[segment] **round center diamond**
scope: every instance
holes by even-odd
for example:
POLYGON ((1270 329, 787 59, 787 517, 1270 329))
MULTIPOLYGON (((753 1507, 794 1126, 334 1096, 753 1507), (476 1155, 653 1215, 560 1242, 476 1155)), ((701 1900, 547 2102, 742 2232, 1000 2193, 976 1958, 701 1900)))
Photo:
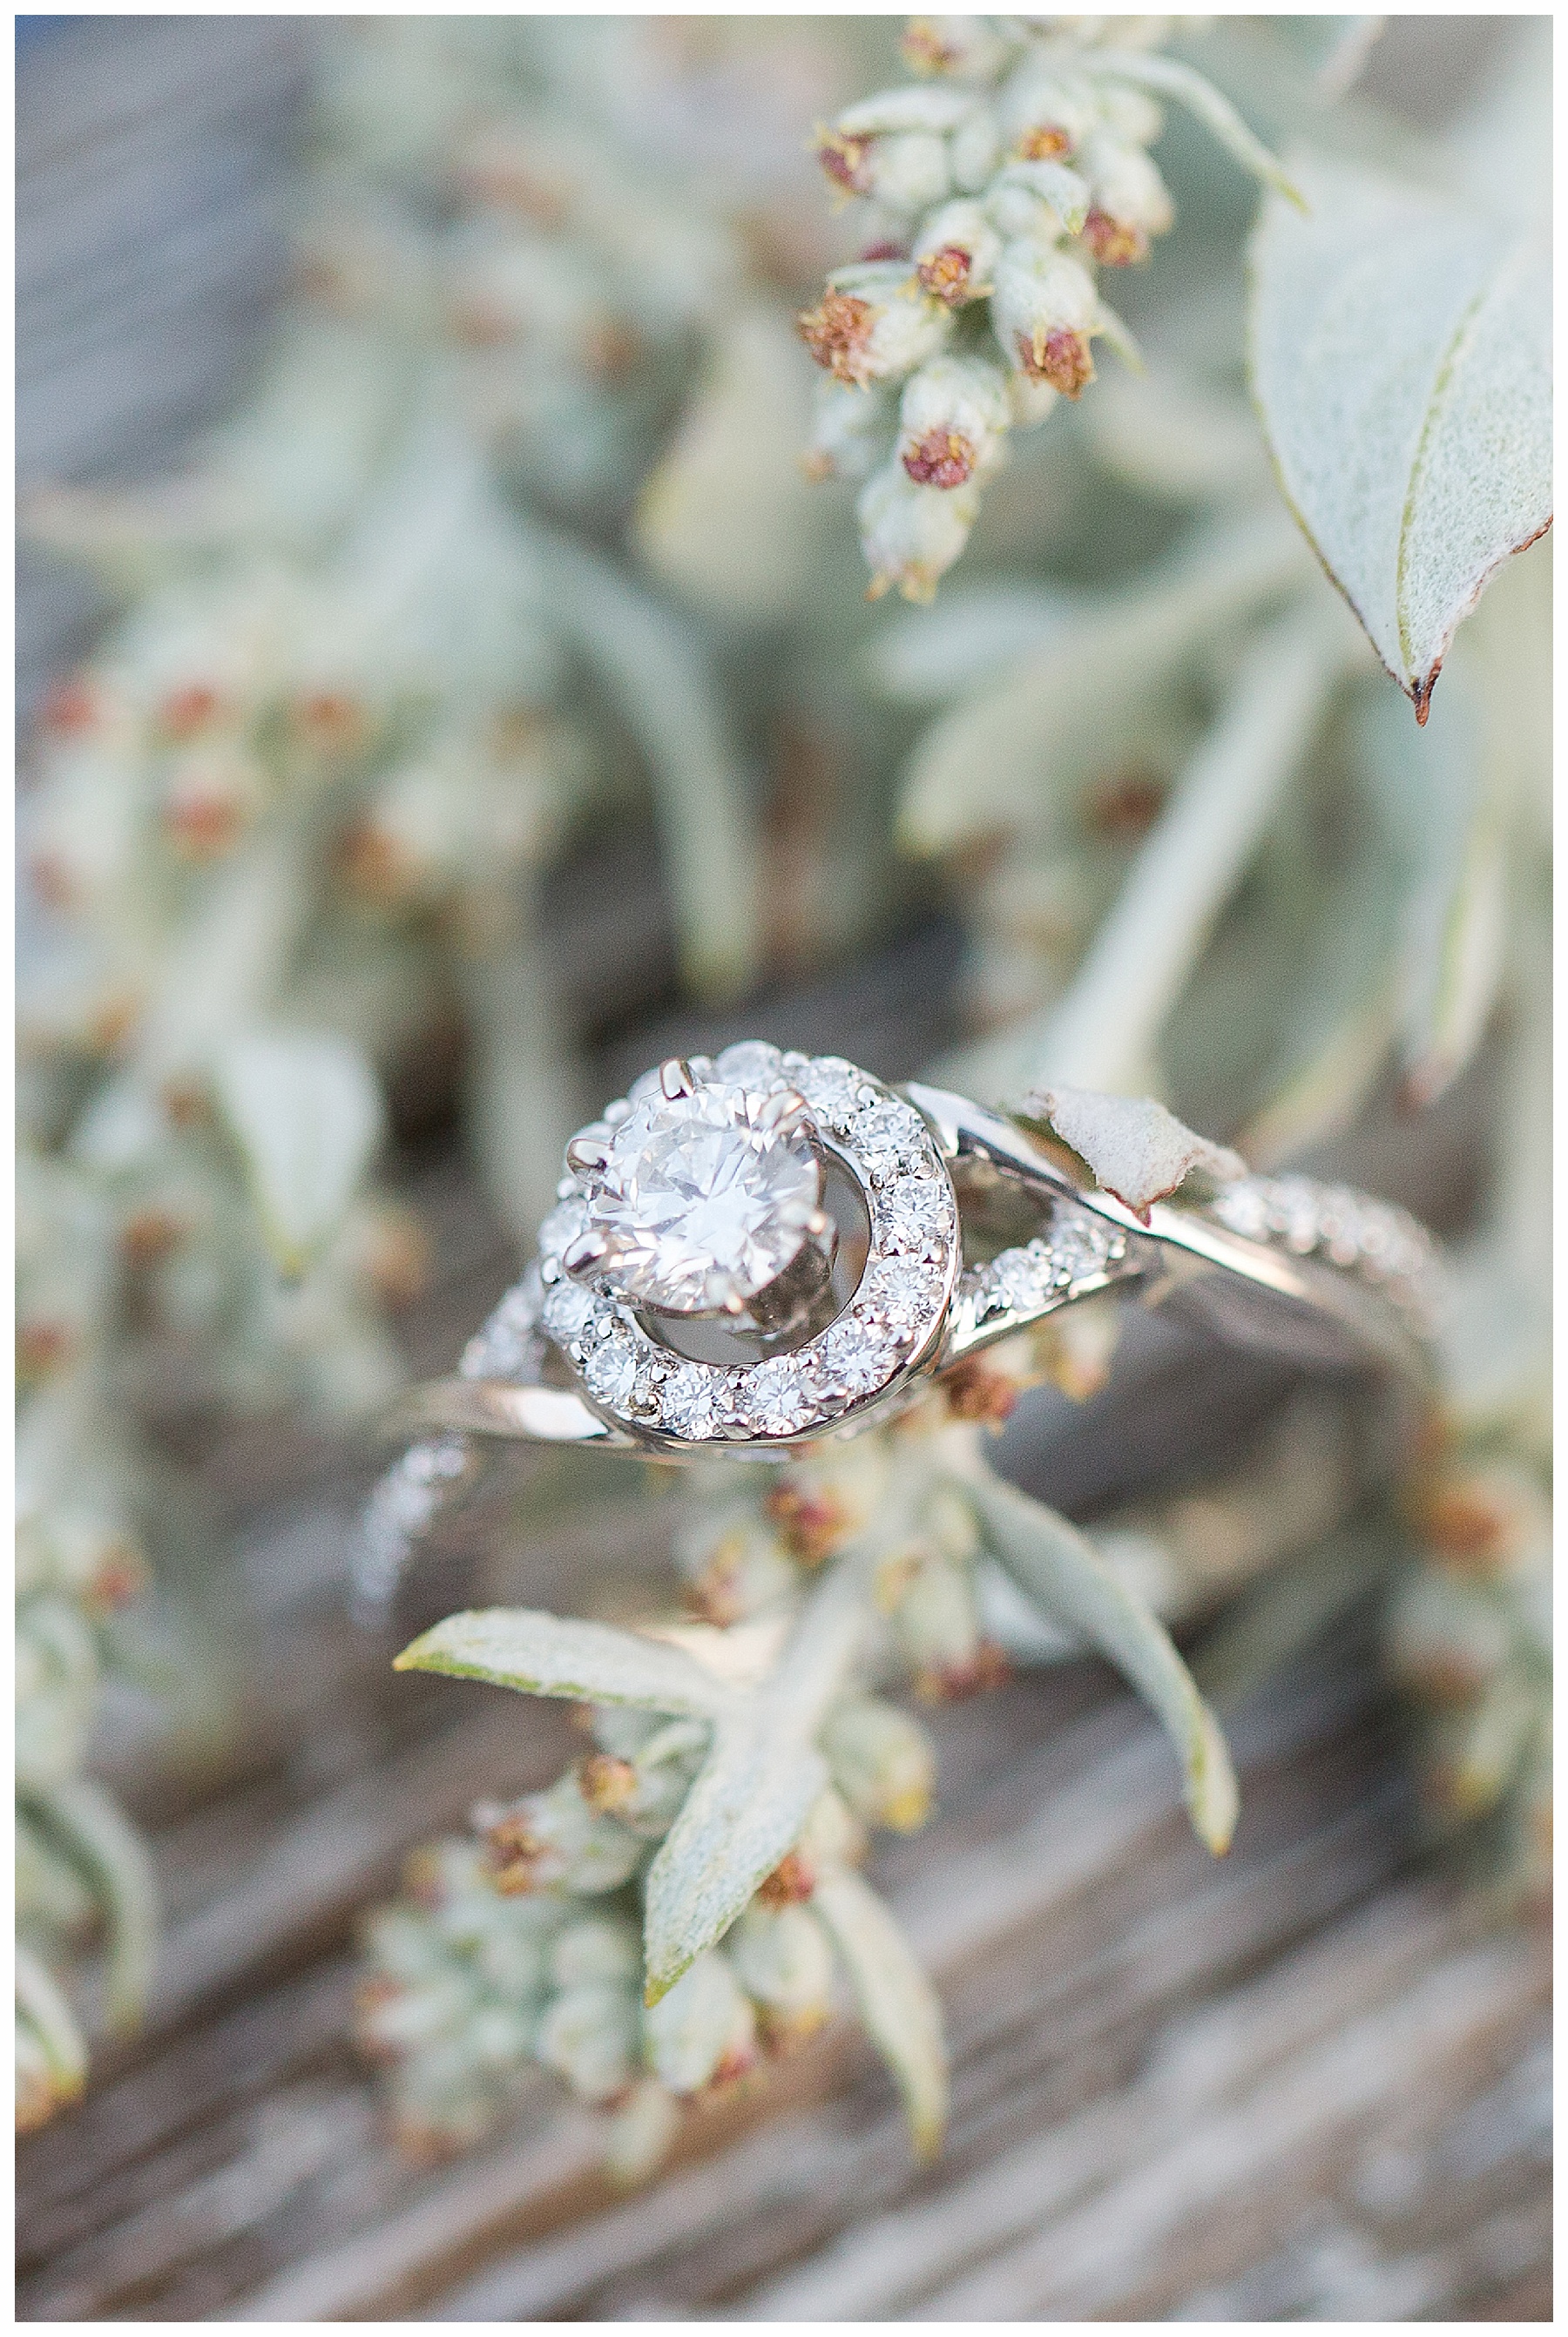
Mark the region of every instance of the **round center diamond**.
POLYGON ((784 1130, 758 1118, 769 1100, 731 1083, 703 1082, 691 1094, 670 1099, 660 1093, 642 1097, 614 1129, 604 1168, 592 1178, 588 1198, 588 1224, 610 1244, 599 1274, 606 1285, 634 1303, 682 1314, 710 1313, 747 1302, 776 1280, 799 1255, 822 1197, 822 1168, 808 1126, 797 1121, 784 1130))

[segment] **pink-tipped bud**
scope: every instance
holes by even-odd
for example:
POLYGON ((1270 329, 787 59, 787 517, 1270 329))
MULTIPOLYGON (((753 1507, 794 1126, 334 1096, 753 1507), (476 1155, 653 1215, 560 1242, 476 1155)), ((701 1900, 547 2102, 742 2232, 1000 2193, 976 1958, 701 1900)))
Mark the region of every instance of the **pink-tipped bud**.
POLYGON ((990 293, 993 274, 1003 243, 981 203, 961 198, 938 208, 924 223, 912 255, 920 285, 930 297, 955 309, 990 293))
POLYGON ((907 476, 917 484, 951 492, 994 467, 1009 419, 1004 380, 997 368, 981 360, 936 357, 917 371, 906 384, 901 399, 899 455, 907 476))
POLYGON ((900 56, 910 72, 927 77, 938 76, 975 83, 990 83, 1004 69, 1012 52, 1011 44, 993 19, 983 16, 932 15, 910 17, 900 41, 900 56))
POLYGON ((871 476, 857 504, 863 550, 873 578, 867 594, 875 600, 893 587, 911 601, 923 602, 933 599, 938 580, 960 555, 979 511, 979 491, 973 481, 955 490, 936 490, 911 480, 901 463, 896 462, 871 476))
POLYGON ((1147 258, 1152 238, 1166 232, 1173 221, 1173 208, 1159 170, 1141 148, 1099 134, 1090 140, 1081 161, 1093 198, 1083 229, 1085 241, 1102 265, 1132 265, 1147 258))
POLYGON ((836 271, 817 308, 798 317, 798 329, 816 362, 840 382, 859 386, 902 376, 939 348, 951 329, 951 318, 941 304, 927 298, 914 271, 898 262, 861 263, 836 271))
POLYGON ((997 269, 997 287, 992 301, 993 321, 999 339, 1021 372, 1029 381, 1046 384, 1062 396, 1075 399, 1095 376, 1089 337, 1099 328, 1100 314, 1093 279, 1078 261, 1021 241, 1007 246, 997 269))

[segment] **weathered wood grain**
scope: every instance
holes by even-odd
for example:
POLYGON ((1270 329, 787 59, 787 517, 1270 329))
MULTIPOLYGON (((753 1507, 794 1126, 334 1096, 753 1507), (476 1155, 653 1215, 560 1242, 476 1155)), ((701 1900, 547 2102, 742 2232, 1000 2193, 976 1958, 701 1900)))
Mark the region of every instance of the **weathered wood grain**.
MULTIPOLYGON (((387 1669, 388 1644, 353 1632, 339 1607, 355 1503, 375 1464, 368 1449, 291 1423, 223 1424, 190 1408, 163 1424, 233 1531, 251 1630, 230 1739, 194 1753, 130 1721, 104 1740, 104 1764, 152 1832, 171 1926, 148 2026, 136 2041, 102 2046, 87 2100, 23 2146, 19 2179, 19 2310, 26 2321, 458 2319, 1549 2319, 1551 2311, 1545 1968, 1538 1942, 1476 1933, 1467 1904, 1419 1864, 1398 1740, 1363 1617, 1233 1722, 1245 1805, 1231 1857, 1210 1862, 1186 1831, 1169 1753, 1150 1722, 1099 1667, 1074 1664, 938 1715, 943 1803, 929 1829, 879 1853, 877 1873, 939 1981, 954 2040, 954 2127, 937 2166, 913 2168, 888 2081, 846 2019, 749 2090, 690 2120, 670 2171, 635 2197, 614 2195, 598 2171, 599 2126, 537 2078, 505 2136, 452 2166, 406 2167, 386 2147, 369 2081, 347 2046, 356 1919, 416 1841, 459 1821, 472 1797, 547 1776, 572 1741, 558 1713, 387 1669)), ((19 324, 23 476, 155 470, 220 406, 242 370, 281 265, 282 184, 309 28, 304 18, 76 19, 28 52, 19 111, 19 324)), ((906 1075, 951 1040, 957 928, 933 919, 870 957, 719 1018, 677 1006, 668 912, 637 838, 552 878, 545 911, 563 998, 593 1045, 603 1093, 659 1054, 758 1030, 906 1075)), ((628 1475, 591 1511, 570 1513, 565 1479, 511 1472, 409 1590, 408 1616, 468 1586, 583 1609, 617 1603, 658 1563, 671 1518, 628 1475)), ((444 1369, 515 1264, 455 1158, 431 1149, 407 1176, 435 1237, 435 1288, 402 1326, 414 1369, 444 1369)), ((1418 1159, 1389 1108, 1335 1166, 1457 1223, 1473 1091, 1455 1090, 1434 1116, 1418 1159)), ((24 698, 91 621, 93 600, 52 571, 24 569, 21 625, 24 698)), ((1082 1503, 1104 1495, 1044 1405, 1017 1423, 1008 1465, 1082 1503)), ((1133 1412, 1158 1451, 1159 1354, 1135 1396, 1095 1417, 1129 1467, 1133 1412)), ((1212 1406, 1240 1419, 1285 1391, 1232 1378, 1212 1406)))

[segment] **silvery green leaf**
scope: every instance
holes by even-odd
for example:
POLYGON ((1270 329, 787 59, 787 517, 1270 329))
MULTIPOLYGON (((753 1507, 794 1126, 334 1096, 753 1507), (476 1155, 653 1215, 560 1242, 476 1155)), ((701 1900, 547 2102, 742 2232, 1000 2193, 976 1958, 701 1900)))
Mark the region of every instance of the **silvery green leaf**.
POLYGON ((223 1115, 240 1149, 265 1237, 281 1272, 299 1275, 338 1230, 384 1131, 381 1100, 374 1074, 359 1050, 335 1032, 257 1032, 230 1041, 220 1049, 213 1063, 213 1080, 223 1115))
POLYGON ((531 1243, 539 1222, 554 1205, 564 1143, 583 1117, 567 1063, 548 963, 530 913, 517 894, 517 929, 495 950, 465 952, 456 968, 470 1021, 471 1044, 467 1078, 470 1136, 489 1192, 504 1218, 521 1241, 531 1243))
POLYGON ((1444 1775, 1448 1807, 1467 1817, 1494 1807, 1514 1776, 1543 1725, 1543 1697, 1540 1688, 1511 1669, 1488 1681, 1475 1702, 1435 1713, 1427 1721, 1427 1762, 1444 1775))
POLYGON ((111 1796, 94 1780, 80 1776, 57 1785, 37 1799, 37 1816, 90 1885, 106 1922, 105 2005, 112 2026, 122 2030, 133 2025, 144 2004, 157 1944, 159 1920, 157 1887, 147 1849, 111 1796))
POLYGON ((1083 62, 1101 76, 1132 83, 1181 103, 1246 171, 1295 205, 1304 201, 1297 181, 1253 133, 1236 109, 1205 76, 1175 59, 1161 54, 1112 47, 1093 53, 1083 62))
POLYGON ((656 2003, 699 1954, 721 1938, 761 1882, 793 1847, 813 1803, 828 1780, 827 1764, 804 1735, 759 1698, 716 1726, 713 1746, 648 1873, 645 1908, 646 2000, 656 2003))
POLYGON ((25 2021, 40 2050, 55 2099, 67 2099, 81 2092, 86 2071, 86 2048, 76 2018, 66 1996, 40 1958, 24 1945, 17 1943, 14 1956, 15 2000, 18 2019, 25 2021))
POLYGON ((1471 718, 1447 749, 1468 757, 1463 785, 1454 792, 1458 813, 1445 847, 1429 855, 1430 878, 1413 921, 1414 953, 1405 1032, 1406 1089, 1413 1101, 1429 1104, 1467 1065, 1483 1036, 1503 981, 1510 925, 1509 869, 1522 817, 1550 788, 1551 755, 1544 713, 1550 704, 1550 572, 1544 547, 1507 565, 1455 649, 1449 690, 1463 689, 1471 718))
POLYGON ((1195 1168, 1223 1183, 1242 1175, 1247 1165, 1240 1156, 1189 1130, 1154 1099, 1109 1096, 1062 1086, 1031 1094, 1026 1106, 1027 1116, 1047 1121, 1060 1138, 1089 1165, 1098 1185, 1143 1217, 1152 1203, 1172 1193, 1195 1168))
MULTIPOLYGON (((1251 1167, 1269 1168, 1348 1126, 1385 1064, 1397 1029, 1400 993, 1399 918, 1407 886, 1406 872, 1387 839, 1368 838, 1343 869, 1316 886, 1294 882, 1306 914, 1305 953, 1269 984, 1277 999, 1288 994, 1289 1008, 1248 1120, 1236 1139, 1251 1167)), ((1377 682, 1377 699, 1397 712, 1402 738, 1415 735, 1396 704, 1377 682)), ((1252 982, 1258 981, 1256 955, 1249 951, 1252 982)))
POLYGON ((1145 376, 1149 368, 1142 349, 1132 329, 1119 313, 1102 298, 1098 305, 1100 330, 1107 347, 1112 350, 1134 378, 1145 376))
POLYGON ((1165 1630, 1150 1612, 1118 1583, 1083 1535, 1062 1518, 987 1472, 977 1476, 970 1489, 988 1544, 1016 1580, 1051 1618, 1077 1632, 1124 1672, 1164 1723, 1182 1762, 1186 1802, 1196 1833, 1217 1855, 1229 1847, 1238 1812, 1238 1787, 1224 1737, 1165 1630))
POLYGON ((712 354, 710 374, 690 402, 678 430, 643 487, 635 521, 635 543, 652 569, 709 616, 725 624, 762 623, 789 617, 810 588, 830 507, 805 477, 796 450, 808 429, 810 368, 784 318, 770 305, 753 304, 728 316, 712 354))
MULTIPOLYGON (((1239 1149, 1254 1168, 1269 1169, 1348 1128, 1375 1083, 1389 1052, 1397 1022, 1397 997, 1390 951, 1385 946, 1379 963, 1362 972, 1362 987, 1330 1017, 1313 1016, 1317 1025, 1308 1042, 1296 1055, 1239 1135, 1239 1149)), ((1315 1007, 1309 984, 1303 986, 1315 1007)))
POLYGON ((1329 96, 1342 96, 1355 84, 1387 21, 1381 15, 1275 16, 1266 20, 1269 39, 1280 43, 1310 71, 1315 86, 1329 96))
POLYGON ((676 1648, 611 1626, 524 1609, 493 1609, 456 1613, 417 1638, 395 1660, 395 1668, 432 1671, 485 1681, 527 1693, 584 1702, 625 1706, 689 1717, 710 1719, 730 1708, 730 1695, 711 1673, 676 1648))
POLYGON ((827 1765, 812 1740, 819 1721, 852 1666, 874 1606, 874 1551, 869 1545, 846 1552, 814 1589, 770 1677, 719 1722, 710 1753, 650 1871, 646 1888, 645 1951, 649 2002, 656 2001, 697 1956, 720 1938, 769 1873, 791 1849, 828 1779, 827 1765))
POLYGON ((1306 755, 1345 669, 1347 646, 1360 650, 1352 630, 1330 603, 1314 610, 1292 610, 1249 640, 1217 722, 1192 756, 1065 992, 1046 1010, 973 1051, 972 1072, 991 1094, 1025 1084, 1125 1089, 1146 1080, 1161 1031, 1203 953, 1219 914, 1233 894, 1292 776, 1306 755))
POLYGON ((1086 607, 1076 619, 950 711, 925 733, 907 767, 899 818, 903 841, 916 852, 936 854, 1004 829, 1038 828, 1051 802, 1120 758, 1168 702, 1170 678, 1218 627, 1234 621, 1294 575, 1308 573, 1308 562, 1277 515, 1270 513, 1206 538, 1180 555, 1154 582, 1086 607))
POLYGON ((159 983, 140 1032, 140 1058, 149 1078, 187 1073, 208 1061, 214 1048, 268 1012, 317 906, 318 873, 317 842, 306 821, 270 826, 214 870, 200 906, 168 939, 161 953, 159 983))
POLYGON ((1508 875, 1516 804, 1527 777, 1527 707, 1536 680, 1510 635, 1529 631, 1529 617, 1528 565, 1511 574, 1455 649, 1445 696, 1425 728, 1415 732, 1384 704, 1366 708, 1357 733, 1366 785, 1406 863, 1403 965, 1399 1007, 1406 1093, 1417 1104, 1432 1102, 1472 1058, 1502 983, 1508 932, 1508 875))
POLYGON ((605 2172, 614 2184, 630 2189, 641 2185, 656 2170, 672 2143, 681 2124, 681 2104, 655 2078, 641 2080, 616 2110, 611 2121, 604 2156, 605 2172))
POLYGON ((948 2078, 941 2007, 932 1985, 883 1902, 859 1875, 847 1867, 820 1876, 811 1902, 843 1960, 865 2027, 899 2086, 915 2149, 921 2158, 933 2157, 940 2144, 948 2111, 948 2078))
POLYGON ((580 543, 553 534, 547 540, 561 621, 593 664, 621 715, 646 756, 664 836, 671 890, 682 937, 682 953, 692 982, 710 994, 728 994, 744 988, 754 968, 760 924, 755 900, 758 847, 746 779, 727 728, 719 687, 692 630, 580 543))
POLYGON ((1530 238, 1435 193, 1340 159, 1310 158, 1299 172, 1312 205, 1305 220, 1270 202, 1253 240, 1250 374, 1285 494, 1314 546, 1423 722, 1453 634, 1502 562, 1544 532, 1551 518, 1550 279, 1544 250, 1530 238))

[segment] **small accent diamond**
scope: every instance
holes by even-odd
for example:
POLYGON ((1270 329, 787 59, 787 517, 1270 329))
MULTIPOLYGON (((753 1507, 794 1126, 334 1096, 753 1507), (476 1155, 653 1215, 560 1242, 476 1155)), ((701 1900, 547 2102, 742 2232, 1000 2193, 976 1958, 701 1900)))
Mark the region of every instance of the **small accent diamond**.
POLYGON ((723 1374, 691 1362, 680 1364, 669 1374, 659 1394, 662 1423, 673 1433, 694 1442, 720 1434, 719 1403, 723 1374))
POLYGON ((935 1178, 906 1178, 876 1195, 875 1221, 877 1234, 892 1249, 940 1257, 951 1233, 952 1204, 944 1183, 935 1178))
POLYGON ((874 1183, 883 1183, 901 1175, 929 1173, 931 1166, 931 1139, 925 1121, 915 1109, 894 1099, 881 1099, 857 1115, 848 1134, 867 1164, 874 1183))
POLYGON ((874 1092, 858 1068, 840 1058, 826 1057, 815 1059, 795 1075, 799 1089, 824 1124, 841 1133, 848 1129, 867 1099, 874 1092))
POLYGON ((1012 1311, 1027 1312, 1039 1305, 1054 1279, 1052 1259, 1040 1245, 1033 1244, 1004 1252, 993 1263, 991 1271, 1005 1305, 1012 1311))
POLYGON ((1212 1213, 1230 1229, 1244 1238, 1261 1241, 1267 1239, 1270 1231, 1270 1215, 1267 1193, 1257 1180, 1246 1178, 1220 1190, 1210 1204, 1212 1213))
POLYGON ((529 1366, 544 1293, 537 1268, 531 1265, 520 1282, 506 1293, 486 1321, 466 1345, 459 1364, 459 1374, 465 1378, 511 1378, 522 1375, 529 1366))
POLYGON ((920 1261, 890 1259, 878 1264, 867 1276, 863 1294, 865 1304, 873 1315, 897 1325, 918 1322, 932 1312, 939 1295, 940 1278, 935 1268, 920 1261))
POLYGON ((852 1316, 841 1318, 824 1334, 818 1349, 821 1374, 827 1384, 850 1397, 865 1394, 884 1384, 897 1369, 900 1360, 897 1349, 864 1321, 852 1316))
POLYGON ((558 1258, 568 1245, 585 1227, 587 1221, 587 1204, 582 1197, 574 1196, 561 1203, 547 1215, 540 1227, 539 1241, 541 1257, 558 1258))
POLYGON ((802 1357, 782 1356, 765 1361, 744 1373, 740 1384, 739 1405, 745 1418, 766 1434, 787 1435, 802 1427, 816 1413, 816 1402, 807 1378, 802 1357))
POLYGON ((1048 1243, 1066 1281, 1079 1280, 1099 1272, 1123 1254, 1126 1244, 1119 1232, 1089 1214, 1060 1211, 1052 1223, 1048 1243))
POLYGON ((724 1049, 716 1060, 715 1070, 719 1079, 755 1091, 767 1091, 782 1082, 782 1059, 779 1050, 763 1041, 742 1041, 724 1049))
POLYGON ((592 1393, 612 1409, 623 1407, 632 1394, 636 1381, 640 1358, 638 1344, 629 1326, 612 1321, 604 1335, 587 1349, 581 1364, 582 1378, 592 1393))
POLYGON ((563 1345, 581 1334, 596 1311, 596 1302, 592 1293, 569 1280, 564 1279, 552 1286, 545 1297, 542 1317, 544 1326, 553 1339, 563 1345))

